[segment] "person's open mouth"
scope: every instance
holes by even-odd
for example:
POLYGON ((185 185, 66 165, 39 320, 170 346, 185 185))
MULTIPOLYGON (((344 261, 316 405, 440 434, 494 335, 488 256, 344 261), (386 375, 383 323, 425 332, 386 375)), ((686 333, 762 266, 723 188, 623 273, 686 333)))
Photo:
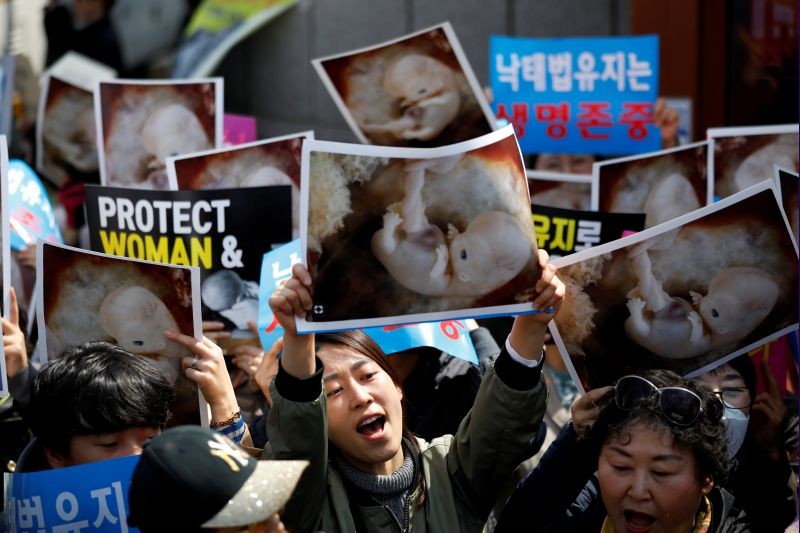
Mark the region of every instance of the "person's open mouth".
POLYGON ((652 515, 632 510, 624 510, 625 525, 628 533, 647 533, 652 530, 653 526, 655 525, 656 519, 652 515))
POLYGON ((369 439, 375 439, 381 437, 384 432, 386 417, 382 415, 373 415, 363 419, 357 426, 357 432, 363 435, 369 439))

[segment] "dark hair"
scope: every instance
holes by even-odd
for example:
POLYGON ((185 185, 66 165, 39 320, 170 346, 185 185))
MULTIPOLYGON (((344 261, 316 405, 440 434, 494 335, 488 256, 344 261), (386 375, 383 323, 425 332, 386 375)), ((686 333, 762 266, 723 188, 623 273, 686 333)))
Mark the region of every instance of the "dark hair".
POLYGON ((91 342, 68 347, 61 356, 45 365, 33 382, 30 410, 30 426, 42 445, 53 452, 67 457, 72 436, 115 432, 135 427, 155 426, 163 429, 170 414, 169 409, 175 395, 173 385, 165 372, 149 364, 141 357, 132 354, 115 345, 104 342, 91 342))
POLYGON ((614 400, 613 390, 597 402, 600 412, 586 438, 591 440, 599 447, 609 439, 615 437, 630 438, 629 427, 638 423, 654 429, 667 429, 671 432, 675 445, 690 449, 694 454, 697 466, 698 479, 709 476, 718 483, 722 481, 728 472, 727 443, 724 424, 719 417, 720 410, 710 404, 720 402, 716 396, 694 382, 682 378, 674 372, 666 370, 654 370, 644 372, 640 375, 658 387, 683 387, 693 392, 701 398, 703 408, 697 419, 690 425, 676 425, 664 416, 655 401, 644 402, 638 409, 627 411, 619 408, 614 400))
MULTIPOLYGON (((388 357, 375 341, 361 330, 351 330, 339 332, 318 334, 315 337, 315 352, 319 351, 323 345, 336 345, 346 347, 363 355, 374 361, 380 368, 388 374, 396 386, 402 387, 402 383, 393 367, 389 362, 388 357)), ((416 504, 418 508, 424 505, 427 495, 426 481, 419 462, 415 460, 418 480, 420 489, 416 504)), ((403 437, 409 442, 413 452, 418 456, 421 452, 417 440, 408 428, 404 417, 402 431, 403 437)), ((403 413, 405 413, 405 406, 403 401, 403 413)))
MULTIPOLYGON (((740 374, 750 394, 751 402, 755 401, 757 384, 755 365, 753 359, 749 354, 745 353, 725 363, 740 374)), ((715 372, 712 370, 708 372, 715 372)))

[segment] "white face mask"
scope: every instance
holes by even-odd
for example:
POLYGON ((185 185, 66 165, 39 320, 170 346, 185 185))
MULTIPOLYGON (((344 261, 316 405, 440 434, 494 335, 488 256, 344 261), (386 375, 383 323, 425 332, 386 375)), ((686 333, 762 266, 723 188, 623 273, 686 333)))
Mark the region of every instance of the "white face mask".
POLYGON ((723 418, 726 430, 726 436, 728 444, 728 459, 733 458, 739 450, 746 436, 749 418, 742 410, 728 407, 726 406, 724 410, 724 414, 723 418))

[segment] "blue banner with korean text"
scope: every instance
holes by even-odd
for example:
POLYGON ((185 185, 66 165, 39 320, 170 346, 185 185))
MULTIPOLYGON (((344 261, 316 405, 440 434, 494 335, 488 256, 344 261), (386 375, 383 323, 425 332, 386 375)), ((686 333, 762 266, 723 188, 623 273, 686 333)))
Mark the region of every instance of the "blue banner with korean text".
POLYGON ((526 38, 495 36, 490 37, 490 80, 496 117, 513 124, 523 153, 580 153, 610 155, 625 155, 661 149, 660 131, 652 125, 652 114, 658 93, 659 69, 659 39, 657 35, 626 37, 566 38, 526 38))
POLYGON ((127 527, 128 501, 128 491, 132 474, 139 457, 133 456, 77 466, 29 473, 7 474, 7 498, 5 510, 6 527, 8 531, 20 533, 30 531, 46 532, 71 531, 138 532, 139 529, 127 527))

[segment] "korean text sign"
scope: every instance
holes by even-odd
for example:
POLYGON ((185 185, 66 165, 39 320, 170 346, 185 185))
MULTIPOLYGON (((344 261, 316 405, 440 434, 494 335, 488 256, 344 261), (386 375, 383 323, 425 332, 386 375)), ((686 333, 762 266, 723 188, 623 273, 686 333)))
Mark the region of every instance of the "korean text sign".
POLYGON ((131 477, 139 457, 133 456, 78 466, 29 473, 9 474, 6 508, 6 518, 9 531, 21 532, 26 531, 106 531, 133 532, 138 530, 127 526, 128 493, 131 477))
POLYGON ((629 234, 644 230, 645 220, 645 213, 606 213, 565 209, 532 204, 532 216, 538 247, 547 251, 551 258, 556 258, 616 240, 629 234))
POLYGON ((621 155, 658 150, 661 146, 659 131, 652 124, 652 113, 658 93, 659 67, 658 61, 659 39, 657 35, 627 37, 563 38, 544 39, 492 36, 490 40, 490 78, 496 117, 513 124, 523 153, 579 153, 621 155))

